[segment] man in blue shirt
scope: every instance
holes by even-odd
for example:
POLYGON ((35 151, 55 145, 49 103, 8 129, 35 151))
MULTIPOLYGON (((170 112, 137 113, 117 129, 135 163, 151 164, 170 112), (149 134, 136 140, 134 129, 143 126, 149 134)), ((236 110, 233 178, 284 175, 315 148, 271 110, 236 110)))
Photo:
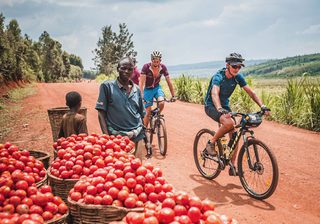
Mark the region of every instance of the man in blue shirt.
POLYGON ((134 63, 130 57, 125 57, 119 60, 117 68, 119 75, 117 79, 113 81, 106 81, 102 83, 100 87, 98 99, 95 107, 98 111, 98 117, 101 129, 103 133, 111 135, 126 135, 133 141, 140 144, 136 156, 142 159, 142 147, 140 147, 141 141, 144 137, 143 128, 143 118, 145 115, 145 110, 139 87, 130 80, 131 75, 134 69, 134 63))
MULTIPOLYGON (((231 53, 226 59, 226 67, 220 70, 212 77, 206 94, 205 101, 205 111, 208 116, 217 122, 219 122, 221 125, 212 138, 212 142, 210 146, 207 150, 209 155, 214 156, 216 155, 215 146, 215 142, 220 138, 227 133, 231 132, 234 128, 235 122, 231 117, 229 113, 231 110, 229 104, 229 99, 235 89, 237 84, 239 84, 253 100, 256 103, 261 107, 261 109, 266 111, 266 115, 269 115, 269 109, 263 104, 261 100, 251 88, 247 84, 242 74, 238 73, 240 69, 244 66, 243 62, 244 60, 240 54, 236 53, 231 53)), ((229 175, 236 176, 237 172, 231 169, 229 171, 229 175)), ((232 165, 235 162, 236 156, 231 159, 232 165)), ((236 147, 234 155, 237 155, 238 147, 236 147)))

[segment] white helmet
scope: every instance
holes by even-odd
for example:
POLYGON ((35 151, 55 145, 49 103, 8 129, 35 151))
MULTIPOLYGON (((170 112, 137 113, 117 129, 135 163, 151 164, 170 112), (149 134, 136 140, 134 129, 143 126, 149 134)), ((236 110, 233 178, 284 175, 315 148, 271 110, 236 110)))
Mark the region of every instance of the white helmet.
POLYGON ((162 57, 162 55, 160 51, 154 50, 151 54, 151 59, 155 58, 156 57, 161 59, 162 57))

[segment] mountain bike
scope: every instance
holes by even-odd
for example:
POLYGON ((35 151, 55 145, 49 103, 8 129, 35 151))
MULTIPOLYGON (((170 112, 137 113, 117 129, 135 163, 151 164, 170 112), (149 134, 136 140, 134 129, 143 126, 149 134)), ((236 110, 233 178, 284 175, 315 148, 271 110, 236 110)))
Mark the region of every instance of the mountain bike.
POLYGON ((227 144, 223 142, 224 136, 216 141, 215 148, 216 153, 213 155, 208 154, 208 149, 211 145, 211 139, 216 132, 208 129, 203 129, 198 132, 195 138, 193 147, 195 163, 199 172, 207 179, 215 179, 228 165, 235 173, 235 168, 231 162, 231 158, 235 157, 234 151, 241 137, 243 138, 243 144, 239 152, 237 163, 238 173, 242 186, 251 197, 261 200, 268 198, 273 194, 278 184, 279 172, 276 158, 270 148, 263 142, 255 138, 254 131, 250 128, 258 127, 262 122, 262 116, 264 115, 264 111, 260 111, 255 113, 247 113, 249 114, 234 112, 231 113, 232 118, 241 117, 240 122, 234 127, 238 130, 235 131, 227 144))
MULTIPOLYGON (((150 145, 152 145, 153 140, 153 136, 156 135, 157 137, 159 150, 161 155, 165 156, 167 152, 167 133, 164 116, 165 115, 161 114, 159 104, 162 102, 173 102, 176 100, 169 100, 165 98, 162 100, 154 100, 152 101, 156 103, 156 107, 153 109, 151 111, 149 119, 149 123, 145 131, 147 136, 147 140, 150 145)), ((151 156, 152 152, 147 152, 150 153, 149 157, 151 156)))

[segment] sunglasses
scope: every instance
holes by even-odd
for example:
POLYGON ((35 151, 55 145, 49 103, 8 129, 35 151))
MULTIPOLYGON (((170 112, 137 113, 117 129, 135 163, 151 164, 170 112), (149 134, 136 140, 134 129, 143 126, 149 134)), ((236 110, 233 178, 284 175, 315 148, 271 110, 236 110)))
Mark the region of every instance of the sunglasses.
POLYGON ((240 65, 232 65, 230 66, 234 69, 241 69, 242 66, 240 65))

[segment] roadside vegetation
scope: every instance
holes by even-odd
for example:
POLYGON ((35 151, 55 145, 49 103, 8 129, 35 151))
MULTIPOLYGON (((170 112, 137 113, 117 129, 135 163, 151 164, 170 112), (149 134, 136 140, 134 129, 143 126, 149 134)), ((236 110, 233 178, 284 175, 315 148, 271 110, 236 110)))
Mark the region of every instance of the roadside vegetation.
POLYGON ((45 30, 40 36, 38 41, 34 41, 26 34, 23 36, 17 20, 13 19, 9 21, 9 25, 5 25, 5 16, 0 12, 0 86, 13 82, 30 82, 34 81, 41 82, 61 82, 81 79, 82 75, 83 65, 80 57, 69 53, 62 49, 62 45, 57 41, 51 38, 49 34, 45 30))
POLYGON ((23 99, 36 93, 36 89, 33 84, 28 84, 23 87, 14 88, 14 89, 8 91, 4 96, 0 98, 0 142, 4 142, 5 136, 9 133, 12 128, 14 128, 13 122, 15 119, 16 114, 15 112, 21 109, 21 102, 23 99))
MULTIPOLYGON (((247 77, 246 79, 248 83, 257 93, 265 104, 272 110, 272 115, 267 119, 270 119, 278 122, 303 128, 315 131, 320 131, 320 77, 305 77, 301 77, 286 79, 255 79, 252 77, 247 77)), ((180 100, 187 102, 204 104, 203 102, 210 79, 199 79, 182 75, 174 80, 176 94, 180 100)), ((259 110, 258 106, 250 98, 241 88, 237 87, 230 100, 232 109, 235 111, 246 112, 253 112, 259 110)), ((166 96, 170 96, 168 89, 164 88, 166 92, 166 96)), ((163 82, 163 87, 167 86, 163 82)))

